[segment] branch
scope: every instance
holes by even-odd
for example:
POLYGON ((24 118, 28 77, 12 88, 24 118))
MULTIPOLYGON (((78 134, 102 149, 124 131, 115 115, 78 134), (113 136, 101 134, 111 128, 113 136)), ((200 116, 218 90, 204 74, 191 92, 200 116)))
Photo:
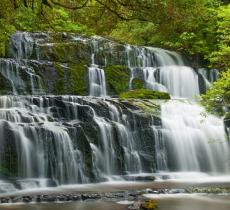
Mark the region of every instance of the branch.
POLYGON ((129 18, 125 18, 127 17, 122 16, 122 14, 120 14, 116 11, 111 8, 107 5, 99 0, 94 0, 101 5, 106 9, 117 16, 119 18, 122 20, 132 20, 129 18))
POLYGON ((85 7, 86 7, 87 3, 88 5, 89 0, 85 0, 85 1, 82 5, 78 6, 71 6, 65 5, 61 3, 57 2, 54 0, 50 0, 52 4, 62 7, 68 9, 74 10, 81 9, 85 7))

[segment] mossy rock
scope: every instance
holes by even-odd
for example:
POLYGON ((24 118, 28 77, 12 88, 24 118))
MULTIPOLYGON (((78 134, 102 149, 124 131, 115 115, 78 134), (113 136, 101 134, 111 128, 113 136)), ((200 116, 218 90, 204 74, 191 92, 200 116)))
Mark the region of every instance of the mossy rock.
POLYGON ((127 99, 131 98, 140 99, 163 99, 165 100, 170 99, 170 95, 169 94, 165 92, 161 92, 145 89, 138 89, 136 90, 132 90, 125 92, 121 93, 119 96, 120 99, 127 99))
POLYGON ((85 82, 86 68, 84 63, 75 64, 77 63, 71 63, 66 65, 59 63, 55 63, 56 75, 56 77, 54 85, 54 94, 67 94, 82 95, 86 95, 86 80, 85 82))
POLYGON ((3 76, 0 74, 0 95, 5 95, 10 93, 8 92, 12 92, 12 88, 9 80, 8 80, 3 76))
POLYGON ((155 105, 155 101, 145 100, 139 100, 133 99, 135 100, 130 99, 129 102, 131 104, 136 107, 137 107, 145 113, 148 114, 154 114, 156 116, 160 116, 160 106, 156 104, 155 105))
POLYGON ((84 43, 80 43, 69 42, 65 43, 53 43, 42 45, 41 44, 39 48, 40 52, 40 59, 43 60, 47 60, 57 62, 67 63, 68 62, 74 63, 83 62, 87 62, 89 65, 91 62, 91 49, 89 45, 85 45, 84 43))
POLYGON ((230 112, 226 112, 225 115, 225 119, 229 120, 230 122, 230 112))
POLYGON ((12 178, 13 177, 19 176, 23 173, 22 172, 20 167, 18 167, 18 162, 19 160, 16 146, 16 141, 17 141, 13 130, 10 127, 7 122, 3 122, 3 130, 1 134, 2 135, 4 140, 1 145, 0 151, 1 157, 0 174, 3 175, 7 175, 7 176, 12 178))
POLYGON ((143 89, 145 84, 144 81, 138 78, 135 78, 133 79, 131 85, 132 83, 132 89, 143 89))
POLYGON ((230 187, 195 187, 190 189, 189 188, 190 193, 206 193, 215 194, 230 193, 230 187))
POLYGON ((109 94, 119 95, 120 93, 125 91, 128 89, 130 77, 130 71, 127 67, 118 65, 112 65, 104 68, 108 90, 109 94))

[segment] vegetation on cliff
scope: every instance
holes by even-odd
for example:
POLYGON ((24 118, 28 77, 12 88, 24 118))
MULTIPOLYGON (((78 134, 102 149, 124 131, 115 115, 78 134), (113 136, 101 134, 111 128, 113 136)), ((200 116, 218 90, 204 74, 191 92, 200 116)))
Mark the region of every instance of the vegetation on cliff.
POLYGON ((121 93, 119 96, 120 99, 127 99, 131 98, 142 99, 163 99, 165 100, 170 99, 170 95, 168 93, 155 91, 146 89, 135 89, 137 90, 132 90, 125 92, 121 93))
POLYGON ((118 95, 119 94, 122 92, 126 91, 128 88, 129 81, 130 77, 130 71, 127 67, 123 66, 115 65, 111 65, 113 66, 108 66, 104 68, 105 73, 107 82, 107 84, 109 91, 112 94, 118 95))
MULTIPOLYGON (((193 58, 194 66, 201 61, 213 68, 217 68, 223 71, 227 71, 230 67, 230 3, 226 0, 177 0, 173 1, 169 0, 148 0, 142 1, 136 0, 132 1, 126 0, 121 1, 117 0, 110 1, 106 0, 43 0, 1 0, 0 17, 0 54, 3 58, 6 53, 5 44, 10 34, 17 30, 30 31, 47 31, 60 32, 58 31, 72 32, 89 35, 95 34, 100 35, 114 39, 120 42, 125 42, 138 45, 146 45, 166 48, 175 50, 188 55, 193 58)), ((222 79, 202 98, 208 110, 217 111, 221 114, 228 108, 230 94, 228 90, 230 86, 227 80, 229 73, 223 73, 222 79)), ((126 71, 122 72, 122 79, 117 84, 118 78, 114 73, 114 68, 108 67, 105 71, 110 72, 107 77, 109 81, 108 84, 112 94, 119 94, 127 89, 127 85, 128 75, 126 71)), ((62 51, 64 48, 59 44, 55 50, 58 52, 58 58, 54 57, 57 53, 51 56, 53 61, 58 62, 63 62, 69 59, 64 57, 62 51)), ((143 87, 140 81, 134 81, 134 89, 142 89, 143 87)), ((81 87, 80 91, 75 87, 73 93, 80 94, 84 93, 86 87, 81 87)), ((70 75, 72 80, 79 78, 78 72, 70 75)), ((70 44, 68 51, 71 57, 72 48, 70 44)), ((121 67, 116 67, 116 71, 120 72, 121 67)), ((58 89, 56 93, 62 93, 58 89)))
POLYGON ((105 0, 62 0, 58 1, 54 0, 2 0, 0 12, 0 51, 3 56, 5 51, 3 44, 9 35, 16 30, 33 31, 59 31, 74 32, 84 34, 96 34, 113 38, 119 41, 140 45, 147 45, 173 49, 191 55, 199 60, 207 60, 211 66, 219 67, 225 71, 228 64, 229 46, 229 22, 230 6, 226 0, 197 0, 199 1, 188 0, 184 1, 180 0, 170 1, 172 0, 150 0, 142 1, 136 0, 132 1, 126 0, 121 1, 115 0, 111 1, 105 0))
POLYGON ((230 68, 228 71, 223 73, 220 79, 216 82, 215 82, 208 92, 204 95, 202 97, 202 103, 207 109, 209 111, 215 114, 222 115, 226 115, 226 117, 230 118, 230 68))

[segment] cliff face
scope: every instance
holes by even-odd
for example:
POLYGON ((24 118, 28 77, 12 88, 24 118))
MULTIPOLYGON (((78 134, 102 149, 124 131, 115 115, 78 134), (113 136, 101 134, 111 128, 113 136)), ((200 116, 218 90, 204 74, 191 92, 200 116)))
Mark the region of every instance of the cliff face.
POLYGON ((99 37, 86 37, 63 33, 35 33, 17 32, 10 37, 5 58, 0 58, 0 105, 0 179, 4 179, 4 185, 14 183, 14 187, 19 188, 33 184, 37 187, 61 184, 97 182, 112 179, 127 179, 128 175, 157 172, 157 170, 174 171, 187 171, 228 172, 223 160, 229 153, 227 142, 215 146, 208 144, 210 137, 225 142, 225 136, 222 122, 218 119, 208 117, 204 119, 200 119, 203 109, 189 100, 174 100, 168 101, 170 95, 175 98, 193 98, 206 90, 210 83, 217 78, 218 72, 214 70, 208 73, 205 69, 194 70, 186 64, 181 56, 174 52, 156 48, 131 46, 118 43, 99 37))
POLYGON ((161 126, 161 121, 159 117, 160 109, 157 101, 148 100, 144 101, 138 100, 120 101, 116 99, 109 99, 101 100, 101 98, 69 96, 2 96, 0 99, 0 114, 1 120, 0 124, 1 138, 1 173, 11 177, 19 177, 23 178, 40 177, 50 178, 60 183, 81 183, 99 181, 104 180, 107 176, 124 175, 128 173, 150 172, 154 172, 156 168, 155 155, 155 146, 154 139, 158 134, 158 130, 153 126, 161 126))
POLYGON ((74 34, 56 33, 58 34, 40 33, 27 33, 19 32, 12 35, 7 49, 6 58, 0 60, 2 68, 0 69, 7 69, 8 75, 1 70, 1 74, 8 79, 3 83, 1 83, 1 89, 5 89, 9 92, 14 92, 13 87, 6 89, 5 86, 9 87, 9 83, 14 82, 14 85, 19 94, 30 93, 41 93, 41 89, 48 94, 64 94, 89 95, 89 78, 88 71, 93 62, 97 65, 105 68, 106 75, 108 79, 107 84, 108 90, 108 94, 113 95, 128 89, 130 74, 130 72, 127 67, 126 54, 126 50, 125 46, 99 37, 88 38, 86 37, 81 37, 74 34), (20 82, 16 81, 15 77, 22 80, 20 82), (94 56, 94 61, 92 61, 92 56, 94 56), (34 87, 31 87, 33 82, 34 87))
POLYGON ((197 94, 205 92, 209 82, 215 80, 218 74, 215 70, 209 71, 202 69, 196 71, 189 67, 182 57, 174 52, 156 48, 144 47, 136 47, 119 43, 100 37, 87 37, 64 33, 35 33, 17 32, 11 36, 6 48, 7 50, 5 58, 0 58, 0 80, 3 81, 0 88, 2 93, 27 94, 53 94, 58 95, 62 94, 89 95, 100 96, 104 94, 115 96, 130 89, 140 89, 144 88, 153 89, 159 91, 168 92, 172 95, 179 97, 192 97, 197 94), (182 78, 187 75, 191 79, 192 89, 182 78), (182 83, 184 87, 184 91, 179 87, 178 83, 182 83), (180 72, 185 72, 183 77, 178 76, 180 72), (165 66, 171 67, 169 72, 165 66), (177 70, 180 65, 179 73, 177 70), (174 79, 172 82, 168 80, 174 79), (173 67, 177 65, 176 69, 173 67))

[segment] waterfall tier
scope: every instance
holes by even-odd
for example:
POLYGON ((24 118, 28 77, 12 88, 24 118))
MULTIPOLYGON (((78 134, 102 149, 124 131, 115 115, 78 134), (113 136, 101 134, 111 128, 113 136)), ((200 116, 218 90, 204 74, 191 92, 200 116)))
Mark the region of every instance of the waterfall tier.
POLYGON ((121 44, 96 36, 89 38, 72 34, 61 33, 57 34, 47 33, 35 33, 17 32, 11 36, 7 54, 8 59, 1 59, 0 76, 6 79, 5 84, 7 88, 6 92, 25 94, 29 93, 36 94, 69 94, 99 96, 116 95, 133 88, 133 81, 136 79, 143 81, 143 88, 153 89, 158 91, 169 92, 173 97, 180 98, 193 98, 200 94, 205 92, 209 85, 218 78, 218 71, 202 69, 195 70, 190 67, 183 57, 175 52, 151 47, 139 47, 121 44), (129 71, 117 71, 117 67, 129 68, 129 71), (110 69, 115 69, 112 73, 110 69))
POLYGON ((149 47, 140 47, 125 45, 96 36, 91 38, 63 33, 33 33, 17 32, 11 36, 5 59, 0 57, 0 93, 5 95, 0 97, 0 192, 13 191, 17 189, 22 189, 69 184, 97 182, 113 179, 126 179, 129 175, 145 173, 168 172, 204 172, 210 174, 226 174, 230 172, 228 161, 229 155, 229 147, 222 119, 206 114, 203 108, 192 100, 206 91, 209 87, 218 77, 218 70, 193 69, 181 55, 167 50, 149 47), (137 99, 121 100, 116 97, 121 93, 135 88, 140 89, 144 88, 169 93, 174 99, 169 101, 143 100, 137 99))

